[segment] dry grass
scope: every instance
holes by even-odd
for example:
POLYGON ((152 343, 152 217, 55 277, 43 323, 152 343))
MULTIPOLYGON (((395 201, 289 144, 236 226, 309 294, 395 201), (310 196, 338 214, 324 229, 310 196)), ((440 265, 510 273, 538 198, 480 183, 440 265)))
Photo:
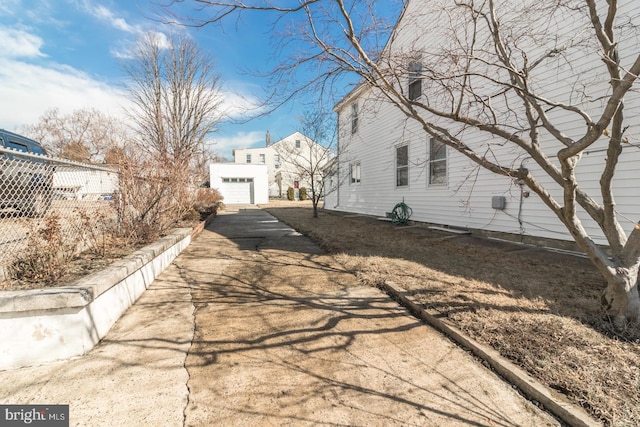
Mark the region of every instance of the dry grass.
POLYGON ((319 219, 313 219, 309 204, 277 202, 263 208, 314 240, 331 253, 364 283, 375 286, 387 280, 392 280, 413 293, 415 298, 425 306, 442 313, 474 339, 491 345, 503 355, 520 365, 546 385, 563 393, 608 426, 640 426, 640 332, 638 328, 628 330, 623 334, 615 334, 600 309, 599 297, 604 285, 602 278, 586 259, 542 250, 465 236, 452 235, 422 227, 400 227, 369 217, 321 211, 319 219))

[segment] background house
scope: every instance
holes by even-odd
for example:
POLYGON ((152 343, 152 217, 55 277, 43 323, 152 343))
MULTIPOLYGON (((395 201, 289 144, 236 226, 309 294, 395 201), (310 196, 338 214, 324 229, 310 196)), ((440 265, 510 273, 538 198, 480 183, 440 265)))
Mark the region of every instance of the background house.
POLYGON ((286 197, 287 188, 304 188, 311 189, 310 177, 313 173, 318 182, 321 181, 320 170, 327 162, 328 150, 300 132, 296 132, 272 144, 270 135, 267 131, 264 147, 239 149, 233 150, 234 164, 251 164, 266 165, 268 172, 269 197, 286 197))
MULTIPOLYGON (((540 198, 521 181, 492 173, 471 162, 465 155, 430 138, 418 121, 411 120, 374 88, 361 84, 339 102, 334 108, 338 116, 338 149, 337 168, 328 178, 338 187, 325 200, 325 208, 358 213, 383 216, 402 200, 413 209, 413 220, 445 226, 495 233, 522 241, 555 240, 560 244, 574 241, 565 226, 540 198)), ((437 83, 420 78, 424 68, 435 74, 439 64, 421 63, 430 52, 435 52, 450 28, 434 26, 428 1, 409 1, 389 41, 384 56, 406 66, 405 74, 398 74, 398 84, 409 99, 433 105, 446 98, 448 92, 440 91, 437 83)), ((588 51, 577 44, 576 49, 563 52, 562 61, 541 61, 536 68, 537 88, 545 96, 564 105, 577 105, 596 117, 601 106, 597 100, 606 100, 609 89, 608 78, 602 79, 597 68, 603 66, 598 49, 588 51)), ((617 190, 615 208, 620 217, 630 219, 624 228, 631 229, 640 207, 636 188, 630 184, 637 181, 640 150, 634 141, 640 125, 640 100, 635 92, 625 98, 625 118, 630 127, 625 130, 630 142, 623 146, 613 185, 617 190)), ((511 169, 527 169, 558 201, 563 199, 562 191, 527 153, 477 130, 460 125, 456 128, 445 128, 452 134, 458 136, 471 148, 486 147, 485 156, 511 169)), ((604 136, 581 157, 576 173, 578 182, 597 199, 600 179, 609 140, 604 136)), ((506 96, 493 98, 491 112, 514 133, 520 130, 517 115, 522 104, 506 96)), ((566 135, 577 138, 584 132, 585 122, 566 109, 554 109, 551 114, 566 135)), ((598 244, 608 244, 599 227, 585 214, 582 220, 585 228, 598 244)), ((544 151, 552 154, 563 148, 552 136, 543 135, 544 151)), ((429 116, 436 126, 444 128, 452 123, 429 116)), ((637 15, 640 6, 627 1, 624 6, 637 15)), ((630 51, 637 51, 637 38, 622 39, 622 44, 636 43, 630 51)), ((484 82, 487 94, 500 93, 499 88, 492 92, 487 78, 484 82)), ((556 30, 560 34, 574 34, 562 26, 556 30)))

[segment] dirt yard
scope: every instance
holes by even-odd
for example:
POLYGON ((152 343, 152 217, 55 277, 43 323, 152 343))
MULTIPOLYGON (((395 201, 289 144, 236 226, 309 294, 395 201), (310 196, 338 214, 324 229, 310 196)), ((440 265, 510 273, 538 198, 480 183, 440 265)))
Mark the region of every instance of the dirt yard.
POLYGON ((420 225, 396 226, 372 217, 324 211, 314 220, 309 202, 276 202, 262 207, 281 220, 310 237, 331 253, 362 282, 374 286, 389 280, 414 293, 414 297, 427 307, 437 310, 473 338, 492 346, 503 355, 521 366, 546 385, 563 393, 606 425, 615 426, 640 426, 640 328, 632 328, 622 333, 615 333, 600 309, 600 293, 604 286, 603 280, 587 259, 528 247, 432 230, 420 225))

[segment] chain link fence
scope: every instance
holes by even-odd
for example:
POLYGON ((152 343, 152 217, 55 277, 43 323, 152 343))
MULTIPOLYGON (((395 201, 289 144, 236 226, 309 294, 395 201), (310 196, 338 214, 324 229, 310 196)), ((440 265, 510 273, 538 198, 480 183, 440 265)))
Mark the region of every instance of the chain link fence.
POLYGON ((0 281, 12 278, 16 269, 24 268, 24 260, 33 260, 46 255, 46 251, 64 252, 72 256, 98 244, 105 228, 117 226, 117 213, 118 171, 108 167, 96 165, 89 165, 31 154, 0 147, 0 281))

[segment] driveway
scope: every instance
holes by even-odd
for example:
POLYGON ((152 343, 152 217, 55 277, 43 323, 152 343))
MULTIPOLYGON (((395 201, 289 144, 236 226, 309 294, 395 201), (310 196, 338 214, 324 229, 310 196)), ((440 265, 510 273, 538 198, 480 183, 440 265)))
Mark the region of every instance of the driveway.
POLYGON ((556 421, 524 399, 507 384, 437 332, 423 324, 378 289, 363 286, 313 243, 258 208, 222 211, 205 233, 201 234, 176 262, 182 278, 190 286, 195 313, 195 336, 187 358, 189 400, 185 414, 185 424, 192 426, 215 425, 406 425, 434 426, 449 425, 530 426, 557 425, 556 421))

